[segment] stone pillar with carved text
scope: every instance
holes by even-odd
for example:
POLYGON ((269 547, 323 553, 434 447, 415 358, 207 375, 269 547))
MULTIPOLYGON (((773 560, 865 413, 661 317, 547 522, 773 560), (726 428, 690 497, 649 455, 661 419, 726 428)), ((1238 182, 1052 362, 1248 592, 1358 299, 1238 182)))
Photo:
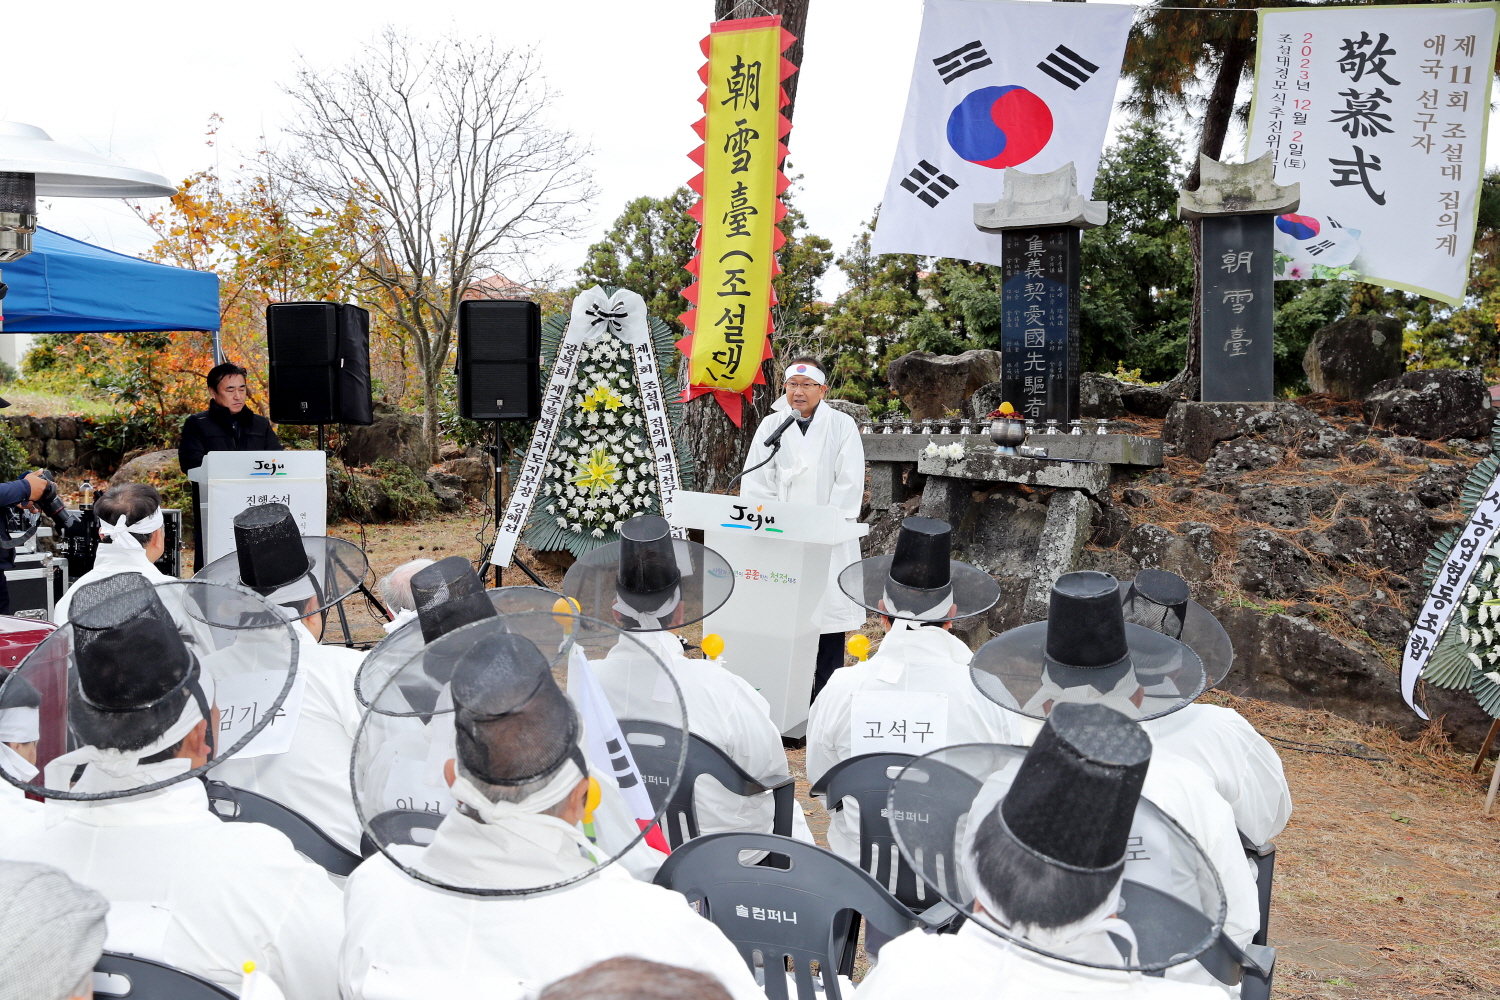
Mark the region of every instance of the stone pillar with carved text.
POLYGON ((1002 233, 1002 399, 1039 424, 1055 420, 1062 427, 1079 415, 1080 230, 1102 225, 1107 219, 1108 203, 1086 201, 1077 191, 1076 170, 1071 162, 1047 174, 1033 174, 1007 167, 1001 201, 974 205, 974 224, 983 231, 1002 233))
POLYGON ((1297 210, 1300 199, 1300 184, 1282 185, 1275 183, 1271 153, 1247 164, 1224 164, 1200 155, 1200 186, 1196 191, 1180 191, 1179 217, 1201 220, 1201 330, 1202 342, 1201 399, 1205 402, 1262 402, 1274 400, 1274 298, 1273 226, 1275 216, 1297 210))

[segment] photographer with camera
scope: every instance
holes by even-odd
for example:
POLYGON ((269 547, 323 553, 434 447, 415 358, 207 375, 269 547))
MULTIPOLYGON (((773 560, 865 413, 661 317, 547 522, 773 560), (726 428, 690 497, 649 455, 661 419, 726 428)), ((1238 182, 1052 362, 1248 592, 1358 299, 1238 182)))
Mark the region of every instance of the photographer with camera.
MULTIPOLYGON (((0 484, 0 507, 19 507, 32 511, 36 510, 36 501, 42 500, 50 490, 52 498, 56 499, 56 490, 48 474, 41 470, 35 470, 16 480, 0 484)), ((15 549, 10 546, 0 546, 0 615, 9 614, 11 601, 5 572, 15 564, 15 549)), ((9 530, 0 522, 0 536, 5 542, 10 540, 9 530)))

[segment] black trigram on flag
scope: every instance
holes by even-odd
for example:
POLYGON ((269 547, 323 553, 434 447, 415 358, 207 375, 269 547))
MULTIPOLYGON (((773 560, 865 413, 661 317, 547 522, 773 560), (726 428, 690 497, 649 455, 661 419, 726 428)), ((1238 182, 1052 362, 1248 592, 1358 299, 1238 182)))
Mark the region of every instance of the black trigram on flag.
POLYGON ((1072 90, 1077 90, 1081 84, 1087 82, 1100 68, 1065 46, 1060 45, 1042 61, 1036 67, 1072 90))
POLYGON ((933 60, 942 81, 946 84, 975 70, 991 65, 992 61, 979 40, 975 40, 933 60))
POLYGON ((924 159, 900 181, 900 186, 912 193, 929 206, 934 207, 952 191, 957 189, 959 183, 924 159))

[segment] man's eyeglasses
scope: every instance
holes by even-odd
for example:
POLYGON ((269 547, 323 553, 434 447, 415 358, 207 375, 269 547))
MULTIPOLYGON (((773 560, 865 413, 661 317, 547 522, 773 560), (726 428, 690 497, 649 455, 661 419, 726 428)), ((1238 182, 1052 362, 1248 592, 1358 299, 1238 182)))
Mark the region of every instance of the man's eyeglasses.
POLYGON ((785 386, 789 388, 822 388, 821 384, 810 381, 786 381, 785 386))

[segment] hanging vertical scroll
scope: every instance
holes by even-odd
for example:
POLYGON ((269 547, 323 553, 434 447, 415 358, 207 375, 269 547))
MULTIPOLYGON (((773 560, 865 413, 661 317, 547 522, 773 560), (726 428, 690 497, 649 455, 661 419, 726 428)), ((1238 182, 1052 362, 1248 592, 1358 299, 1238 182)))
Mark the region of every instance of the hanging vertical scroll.
POLYGON ((703 169, 689 184, 701 197, 690 213, 699 222, 698 253, 687 268, 697 280, 682 294, 694 306, 681 316, 689 334, 677 343, 689 361, 689 378, 684 400, 710 393, 738 427, 741 419, 741 396, 750 397, 754 383, 765 384, 761 363, 771 356, 772 308, 776 301, 771 282, 780 269, 775 256, 786 239, 777 226, 786 213, 780 197, 789 184, 781 170, 790 124, 780 110, 788 102, 781 83, 797 69, 781 55, 796 39, 782 28, 780 16, 714 22, 701 47, 709 60, 699 72, 706 86, 702 99, 706 115, 694 126, 704 143, 690 155, 703 169))

